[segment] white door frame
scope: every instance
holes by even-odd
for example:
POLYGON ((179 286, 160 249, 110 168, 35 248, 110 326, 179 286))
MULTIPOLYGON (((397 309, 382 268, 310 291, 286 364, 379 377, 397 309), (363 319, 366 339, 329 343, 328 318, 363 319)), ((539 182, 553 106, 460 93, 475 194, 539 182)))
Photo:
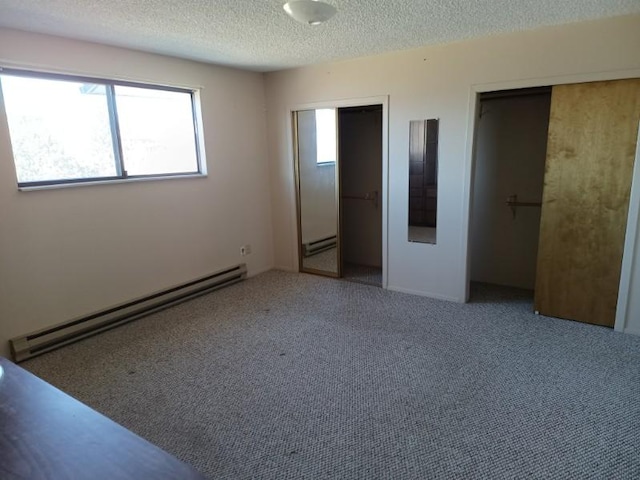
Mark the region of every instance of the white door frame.
MULTIPOLYGON (((389 143, 388 139, 389 125, 389 95, 332 100, 292 105, 287 112, 288 117, 287 126, 289 164, 295 172, 295 158, 293 150, 293 136, 292 113, 296 111, 324 108, 340 108, 373 105, 381 104, 383 109, 382 116, 382 190, 381 194, 382 216, 382 288, 387 288, 388 284, 388 210, 389 200, 388 196, 389 188, 389 143)), ((293 230, 291 234, 295 246, 293 250, 295 271, 299 271, 298 255, 300 246, 298 240, 298 225, 296 208, 293 208, 293 230)), ((298 195, 294 185, 294 195, 298 195)), ((295 206, 295 196, 292 200, 295 206)))
MULTIPOLYGON (((463 294, 465 301, 469 301, 470 271, 470 242, 471 204, 473 196, 473 175, 476 137, 477 127, 476 123, 479 110, 479 94, 492 91, 549 86, 578 83, 636 78, 640 78, 640 69, 615 71, 528 79, 471 85, 469 93, 468 106, 469 115, 467 129, 467 142, 466 146, 463 191, 463 223, 461 235, 461 243, 464 260, 461 264, 461 278, 465 279, 463 294)), ((638 211, 640 200, 640 174, 638 164, 639 147, 636 151, 636 157, 629 210, 629 215, 623 255, 623 260, 616 315, 615 330, 622 331, 625 327, 631 283, 631 275, 634 267, 633 262, 634 253, 638 247, 636 243, 636 234, 638 227, 640 212, 638 211), (633 237, 629 231, 633 229, 633 237)))
MULTIPOLYGON (((638 247, 637 243, 638 235, 638 225, 640 221, 640 124, 639 124, 634 167, 633 171, 627 223, 624 246, 622 264, 615 323, 614 327, 615 331, 623 332, 627 329, 627 324, 630 292, 632 291, 632 274, 635 268, 640 267, 635 264, 635 259, 638 253, 638 247)), ((640 334, 637 330, 631 333, 640 334)))

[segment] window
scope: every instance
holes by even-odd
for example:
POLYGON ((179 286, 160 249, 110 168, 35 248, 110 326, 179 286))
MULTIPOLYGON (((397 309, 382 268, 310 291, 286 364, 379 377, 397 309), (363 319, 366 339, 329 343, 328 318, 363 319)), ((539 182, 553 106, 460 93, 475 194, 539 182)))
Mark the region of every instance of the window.
POLYGON ((0 73, 0 83, 4 100, 19 187, 24 187, 163 176, 202 174, 194 110, 194 92, 189 90, 48 74, 42 74, 2 69, 0 73))
POLYGON ((319 109, 315 111, 316 123, 317 164, 335 164, 336 158, 336 140, 337 134, 336 127, 336 109, 319 109))

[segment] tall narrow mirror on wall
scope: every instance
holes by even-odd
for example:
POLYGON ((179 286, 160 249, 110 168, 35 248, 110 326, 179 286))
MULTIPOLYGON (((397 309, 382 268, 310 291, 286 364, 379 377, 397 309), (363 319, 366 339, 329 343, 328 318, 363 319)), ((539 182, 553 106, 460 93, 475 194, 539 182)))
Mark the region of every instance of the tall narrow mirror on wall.
POLYGON ((299 250, 299 263, 300 271, 315 273, 336 277, 340 276, 339 247, 339 232, 337 174, 337 113, 335 108, 304 110, 293 112, 294 139, 295 143, 294 147, 296 168, 299 250))
POLYGON ((435 244, 436 240, 438 188, 438 141, 439 119, 429 119, 427 120, 414 120, 410 122, 409 157, 409 205, 408 228, 408 241, 435 244))

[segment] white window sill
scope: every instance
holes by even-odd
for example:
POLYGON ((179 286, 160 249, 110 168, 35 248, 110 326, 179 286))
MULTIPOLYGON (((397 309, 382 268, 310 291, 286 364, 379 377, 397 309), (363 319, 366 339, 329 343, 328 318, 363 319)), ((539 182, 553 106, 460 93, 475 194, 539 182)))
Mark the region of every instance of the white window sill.
POLYGON ((195 174, 158 176, 125 178, 110 180, 101 180, 72 183, 64 183, 47 185, 31 186, 18 187, 18 191, 32 191, 58 189, 69 188, 86 187, 98 185, 105 185, 129 183, 155 181, 159 181, 181 179, 207 178, 207 174, 203 173, 193 173, 195 174))

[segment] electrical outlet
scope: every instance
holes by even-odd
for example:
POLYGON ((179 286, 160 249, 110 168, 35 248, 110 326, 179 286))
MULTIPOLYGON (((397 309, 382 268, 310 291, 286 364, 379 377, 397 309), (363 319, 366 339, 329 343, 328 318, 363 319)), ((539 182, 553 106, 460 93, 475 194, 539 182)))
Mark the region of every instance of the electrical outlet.
POLYGON ((246 245, 241 246, 240 250, 241 256, 245 256, 251 254, 251 246, 250 244, 246 244, 246 245))

